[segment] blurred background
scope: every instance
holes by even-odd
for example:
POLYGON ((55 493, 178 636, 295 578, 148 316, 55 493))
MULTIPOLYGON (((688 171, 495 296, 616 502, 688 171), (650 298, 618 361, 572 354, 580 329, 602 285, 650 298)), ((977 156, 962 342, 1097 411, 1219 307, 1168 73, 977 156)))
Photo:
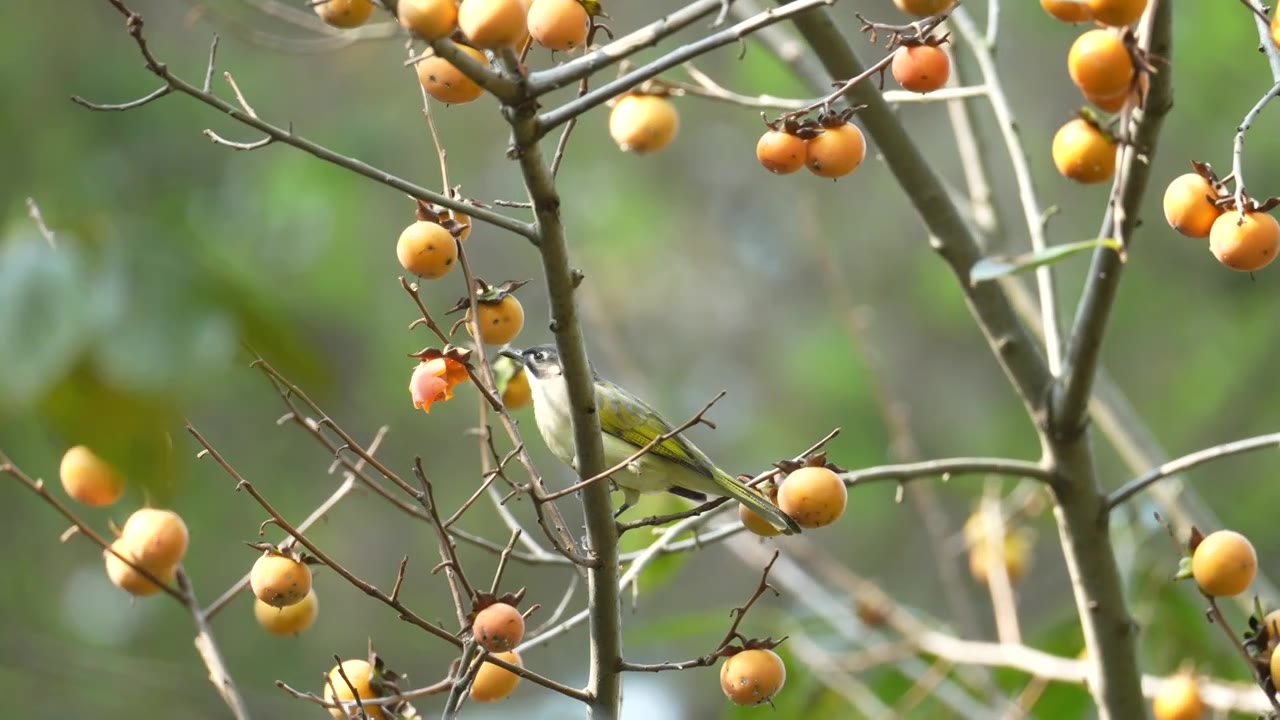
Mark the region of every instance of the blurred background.
MULTIPOLYGON (((102 532, 147 500, 182 513, 193 537, 185 566, 206 603, 249 570, 263 513, 214 463, 197 461, 186 417, 289 518, 302 519, 340 483, 325 451, 295 425, 275 423, 286 409, 240 343, 250 343, 360 441, 390 426, 378 457, 405 475, 419 454, 445 508, 457 507, 480 481, 476 392, 468 386, 424 416, 406 393, 413 352, 432 343, 400 285, 394 243, 414 211, 406 197, 284 146, 239 153, 209 143, 202 128, 245 142, 257 136, 177 94, 128 113, 88 113, 68 97, 123 103, 157 87, 108 3, 0 3, 0 137, 7 138, 0 188, 0 450, 58 495, 57 462, 68 445, 87 442, 126 471, 132 486, 120 504, 79 514, 102 532), (24 204, 33 197, 58 240, 56 253, 40 238, 24 204)), ((842 427, 828 449, 834 462, 855 468, 893 461, 881 398, 895 405, 922 458, 980 454, 1036 458, 1036 438, 968 313, 954 278, 928 247, 922 225, 871 146, 865 166, 838 182, 763 172, 751 152, 763 128, 757 110, 684 97, 678 139, 656 156, 621 154, 608 138, 605 107, 584 115, 569 146, 559 185, 574 264, 586 273, 579 297, 593 362, 679 422, 726 389, 695 441, 730 472, 758 472, 842 427)), ((1160 191, 1195 158, 1227 169, 1234 126, 1272 82, 1244 9, 1181 2, 1175 10, 1175 103, 1153 162, 1152 189, 1115 310, 1103 359, 1151 431, 1173 455, 1277 428, 1272 361, 1280 347, 1273 311, 1280 296, 1270 270, 1252 277, 1222 269, 1200 242, 1178 236, 1161 221, 1160 191)), ((9 549, 0 590, 0 695, 26 718, 227 717, 190 642, 195 635, 183 607, 160 596, 133 601, 106 581, 100 552, 80 537, 59 544, 65 520, 8 477, 0 482, 0 543, 9 549)), ((155 53, 183 78, 199 81, 212 34, 222 34, 218 70, 231 72, 262 117, 427 187, 440 187, 439 170, 401 36, 340 46, 232 0, 205 3, 134 0, 155 53)), ((805 536, 902 603, 966 638, 995 637, 988 591, 970 577, 960 529, 983 491, 982 478, 922 483, 899 505, 892 485, 857 488, 840 524, 805 536)), ((384 607, 322 569, 316 574, 321 620, 300 638, 270 637, 254 623, 247 593, 213 620, 214 634, 256 717, 323 716, 272 686, 276 679, 317 693, 334 656, 362 657, 370 640, 391 666, 423 685, 442 677, 452 657, 446 645, 408 627, 384 607)), ((1054 173, 1048 140, 1082 102, 1065 73, 1065 53, 1079 30, 1052 20, 1031 2, 1004 3, 998 57, 1043 204, 1059 207, 1048 226, 1052 243, 1094 238, 1108 188, 1075 186, 1054 173)), ((752 593, 762 567, 719 544, 657 566, 625 608, 627 658, 640 663, 682 659, 713 650, 728 625, 727 611, 752 593)), ((1146 673, 1169 673, 1187 659, 1203 672, 1243 680, 1247 672, 1187 589, 1170 583, 1178 553, 1138 503, 1136 533, 1121 533, 1146 673)), ((423 615, 451 626, 453 613, 430 531, 365 491, 345 498, 309 536, 367 580, 389 589, 402 554, 412 557, 402 598, 423 615)), ((525 200, 496 103, 488 99, 435 111, 453 182, 477 200, 525 200)), ((1016 589, 1027 644, 1073 658, 1083 646, 1051 515, 1026 520, 1036 537, 1033 565, 1016 589)), ((1264 573, 1275 573, 1274 459, 1257 453, 1191 473, 1207 507, 1258 544, 1264 573)), ((626 718, 764 717, 770 709, 735 710, 721 697, 714 669, 626 677, 626 718)), ((477 274, 488 280, 533 279, 519 294, 528 316, 520 345, 551 341, 539 258, 529 243, 478 224, 466 247, 477 274)), ((755 41, 714 51, 697 66, 733 91, 805 98, 814 92, 755 41)), ((1006 154, 983 100, 970 102, 1000 210, 991 252, 1021 252, 1027 243, 1006 154)), ((765 597, 742 626, 753 637, 811 632, 835 656, 868 631, 852 625, 834 633, 795 596, 765 597)), ((773 717, 863 717, 783 644, 789 676, 773 717)), ((940 173, 963 188, 955 142, 942 104, 908 104, 898 111, 940 173)), ((956 709, 932 695, 903 703, 915 681, 890 662, 856 676, 903 718, 955 718, 956 709)), ((1249 137, 1245 167, 1254 195, 1278 194, 1276 114, 1265 112, 1249 137)), ((525 682, 507 704, 466 707, 467 717, 576 718, 574 704, 525 682)), ((525 664, 573 685, 586 679, 586 636, 576 631, 526 654, 525 664)), ((505 579, 550 613, 570 579, 567 569, 512 564, 505 579)), ((854 11, 891 23, 904 19, 888 0, 839 3, 835 11, 864 60, 883 52, 858 34, 854 11)), ((1029 715, 1044 718, 1091 717, 1085 692, 1053 683, 1029 715)), ((678 6, 679 2, 605 4, 620 34, 678 6)), ((437 318, 465 292, 461 272, 424 284, 423 298, 437 318)), ((554 488, 571 479, 535 436, 530 409, 517 412, 538 465, 554 488)), ((483 502, 461 522, 466 530, 504 543, 508 530, 483 502)), ((1062 303, 1072 309, 1088 261, 1080 256, 1058 267, 1062 303)), ((1099 441, 1103 482, 1115 487, 1133 474, 1099 441)), ((496 556, 464 545, 463 563, 486 586, 496 556)), ((1025 676, 997 671, 992 682, 1013 695, 1027 685, 1025 676)), ((424 716, 438 715, 442 699, 418 701, 424 716)), ((704 34, 701 21, 662 46, 704 34)), ((574 526, 581 513, 572 497, 561 503, 574 526)), ((649 541, 640 531, 626 538, 630 550, 649 541)), ((531 65, 548 66, 549 53, 533 51, 531 65)), ((533 517, 526 501, 513 502, 520 519, 533 517)), ((636 515, 670 506, 653 498, 636 515)))

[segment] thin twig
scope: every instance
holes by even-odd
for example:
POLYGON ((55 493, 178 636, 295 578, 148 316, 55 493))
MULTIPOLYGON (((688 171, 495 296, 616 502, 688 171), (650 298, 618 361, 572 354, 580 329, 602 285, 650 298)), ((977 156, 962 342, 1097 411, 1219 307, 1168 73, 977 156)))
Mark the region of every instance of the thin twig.
POLYGON ((55 233, 46 225, 39 207, 34 198, 28 197, 26 200, 26 204, 28 215, 35 225, 38 231, 52 249, 57 250, 57 242, 55 233))
POLYGON ((1235 184, 1234 197, 1238 214, 1242 221, 1247 208, 1244 201, 1245 185, 1243 170, 1243 159, 1245 135, 1266 105, 1280 93, 1280 80, 1278 80, 1258 101, 1244 117, 1238 126, 1233 140, 1232 161, 1232 174, 1235 184))
POLYGON ((422 470, 421 456, 415 456, 413 470, 422 488, 419 497, 419 501, 427 512, 428 520, 436 535, 441 561, 437 568, 444 567, 448 581, 460 629, 468 625, 466 617, 477 595, 467 579, 456 551, 456 544, 449 532, 442 523, 439 516, 432 485, 422 470))
POLYGON ((1226 457, 1280 446, 1280 432, 1277 432, 1225 443, 1201 450, 1169 461, 1130 481, 1107 496, 1105 507, 1108 511, 1125 502, 1154 483, 1164 478, 1179 474, 1205 463, 1226 457))
POLYGON ((183 602, 189 611, 197 631, 194 644, 208 671, 210 681, 237 720, 248 720, 249 714, 213 638, 207 616, 201 609, 191 581, 184 569, 180 568, 176 574, 177 584, 183 597, 183 602))
POLYGON ((839 475, 848 487, 880 481, 892 481, 903 482, 921 478, 939 477, 945 480, 956 475, 993 474, 1051 482, 1054 477, 1053 473, 1042 464, 1003 458, 966 458, 962 457, 875 467, 845 472, 839 475))

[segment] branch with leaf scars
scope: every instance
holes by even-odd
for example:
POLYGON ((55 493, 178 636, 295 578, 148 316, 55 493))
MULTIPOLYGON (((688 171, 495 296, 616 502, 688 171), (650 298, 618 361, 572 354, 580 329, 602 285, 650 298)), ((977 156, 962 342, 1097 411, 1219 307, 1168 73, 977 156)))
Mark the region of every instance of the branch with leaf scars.
MULTIPOLYGON (((626 523, 618 523, 618 534, 641 527, 665 525, 670 522, 695 517, 716 509, 730 501, 729 497, 720 497, 706 502, 688 510, 657 516, 653 516, 639 520, 626 523)), ((827 443, 839 434, 840 429, 836 428, 805 451, 792 460, 796 462, 802 461, 808 456, 824 447, 827 443)), ((772 468, 751 478, 745 484, 750 487, 754 487, 782 473, 778 463, 772 468)))
POLYGON ((721 399, 726 395, 726 391, 721 391, 692 417, 668 432, 660 435, 622 461, 610 468, 590 478, 583 480, 568 487, 540 497, 534 497, 537 502, 550 502, 577 492, 594 483, 608 478, 614 474, 627 469, 634 463, 663 443, 698 424, 704 424, 714 429, 715 424, 705 418, 706 413, 721 399))
MULTIPOLYGON (((355 471, 348 471, 339 487, 302 522, 297 526, 299 531, 304 533, 314 524, 320 520, 348 494, 355 486, 356 472, 364 467, 365 463, 362 459, 357 462, 355 471)), ((249 585, 251 573, 246 573, 242 578, 230 587, 219 597, 203 610, 204 617, 211 618, 215 615, 249 585)), ((389 429, 386 425, 379 429, 368 449, 369 454, 375 453, 389 429)), ((285 551, 296 545, 296 538, 288 537, 277 545, 278 550, 285 551)), ((336 468, 337 462, 330 469, 331 474, 336 468)))
POLYGON ((1012 459, 1000 458, 961 457, 882 466, 844 472, 839 475, 849 488, 882 480, 901 482, 930 477, 939 477, 944 481, 955 475, 1000 475, 1019 478, 1030 478, 1048 483, 1054 480, 1053 472, 1042 464, 1012 459))
POLYGON ((760 29, 819 7, 833 5, 837 0, 797 0, 778 9, 771 9, 697 41, 685 45, 610 82, 591 92, 539 116, 536 128, 539 137, 565 122, 611 99, 644 81, 654 77, 669 69, 724 45, 737 41, 760 29))
MULTIPOLYGON (((1081 433, 1098 364, 1108 319, 1117 293, 1128 248, 1138 223, 1137 213, 1145 195, 1154 151, 1164 119, 1172 105, 1171 74, 1167 66, 1152 75, 1143 106, 1132 110, 1131 115, 1135 128, 1131 133, 1131 143, 1121 147, 1109 207, 1098 236, 1118 239, 1123 249, 1120 254, 1109 248, 1100 248, 1095 252, 1074 320, 1059 381, 1053 384, 1050 402, 1051 431, 1059 437, 1070 438, 1081 433)), ((1169 61, 1172 39, 1172 10, 1168 1, 1152 4, 1143 18, 1138 45, 1149 54, 1169 61)))
POLYGON ((1179 474, 1198 466, 1218 459, 1269 448, 1280 447, 1280 432, 1225 443, 1204 449, 1167 462, 1132 480, 1108 495, 1105 505, 1108 512, 1156 482, 1164 478, 1179 474))
POLYGON ((475 591, 466 577, 465 572, 456 552, 456 543, 440 519, 432 485, 423 471, 420 456, 415 456, 413 470, 422 488, 417 498, 426 511, 429 522, 436 534, 441 558, 441 562, 431 571, 434 576, 441 568, 445 569, 455 607, 460 629, 467 626, 467 613, 476 596, 475 591))
POLYGON ((686 27, 702 17, 709 15, 721 6, 723 0, 695 0, 684 7, 652 23, 585 54, 579 58, 545 70, 531 73, 528 79, 528 91, 531 97, 537 97, 553 90, 561 88, 591 76, 600 70, 621 61, 642 50, 653 46, 666 37, 686 27))
MULTIPOLYGON (((720 658, 740 649, 730 647, 735 640, 744 644, 754 644, 739 632, 739 628, 747 613, 765 592, 771 590, 775 596, 780 594, 777 589, 768 582, 770 572, 779 556, 779 551, 775 550, 773 556, 764 569, 758 586, 744 605, 732 609, 730 614, 733 618, 733 622, 716 649, 710 653, 688 661, 648 664, 622 663, 622 670, 632 672, 659 672, 669 670, 681 670, 712 665, 720 658)), ((763 644, 771 648, 786 639, 785 637, 775 642, 770 639, 763 644)))
POLYGON ((535 236, 532 226, 488 209, 469 204, 443 194, 431 191, 354 158, 344 156, 326 147, 294 134, 291 130, 267 122, 248 113, 243 109, 189 83, 176 75, 152 53, 143 33, 143 17, 131 10, 120 0, 105 0, 126 18, 126 30, 133 39, 144 59, 146 68, 165 82, 165 86, 137 101, 114 106, 92 103, 81 98, 74 98, 79 104, 94 110, 126 110, 138 107, 175 91, 191 97, 245 125, 263 132, 271 139, 293 147, 328 162, 405 193, 417 199, 467 213, 471 217, 532 240, 535 236))

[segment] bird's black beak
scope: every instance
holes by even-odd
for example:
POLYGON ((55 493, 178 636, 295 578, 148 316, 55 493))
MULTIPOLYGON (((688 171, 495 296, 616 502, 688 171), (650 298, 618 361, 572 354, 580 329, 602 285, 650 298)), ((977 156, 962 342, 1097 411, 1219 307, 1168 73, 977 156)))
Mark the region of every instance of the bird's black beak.
POLYGON ((499 355, 507 357, 516 362, 519 366, 523 367, 525 364, 525 360, 523 354, 520 350, 512 348, 506 348, 498 352, 499 355))

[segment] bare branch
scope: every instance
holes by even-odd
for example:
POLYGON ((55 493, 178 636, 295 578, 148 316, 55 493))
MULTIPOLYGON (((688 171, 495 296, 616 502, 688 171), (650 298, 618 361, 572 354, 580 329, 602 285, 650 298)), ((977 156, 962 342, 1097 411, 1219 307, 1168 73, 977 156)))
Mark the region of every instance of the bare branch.
POLYGON ((848 487, 882 481, 894 481, 901 482, 930 477, 940 477, 945 481, 954 475, 982 475, 993 474, 1021 478, 1029 478, 1047 482, 1053 482, 1054 474, 1042 464, 1002 458, 975 458, 955 458, 882 466, 845 472, 839 475, 848 487))
POLYGON ((138 99, 118 104, 103 104, 90 101, 78 95, 71 96, 72 101, 90 110, 106 112, 127 111, 143 106, 167 95, 176 89, 171 85, 165 85, 138 99))
POLYGON ((1161 479, 1182 473, 1195 467, 1218 459, 1269 448, 1280 447, 1280 432, 1277 432, 1225 443, 1201 450, 1164 463, 1148 472, 1130 481, 1107 496, 1106 503, 1106 510, 1110 511, 1161 479))
POLYGON ((1243 218, 1247 208, 1244 201, 1245 189, 1245 183, 1243 171, 1243 156, 1245 135, 1266 105, 1280 93, 1280 79, 1265 93, 1245 116, 1238 126, 1233 140, 1232 161, 1232 174, 1235 184, 1234 197, 1238 214, 1243 218))
POLYGON ((201 132, 216 144, 228 147, 235 150, 244 151, 249 151, 259 149, 268 146, 276 140, 271 137, 265 137, 260 140, 251 142, 239 142, 226 139, 220 136, 211 129, 206 129, 201 132))
POLYGON ((208 671, 210 681, 237 720, 248 720, 249 716, 238 690, 228 671, 214 640, 205 614, 201 609, 190 579, 183 568, 179 568, 176 577, 178 586, 183 597, 183 602, 189 611, 197 630, 197 634, 194 644, 208 671))

